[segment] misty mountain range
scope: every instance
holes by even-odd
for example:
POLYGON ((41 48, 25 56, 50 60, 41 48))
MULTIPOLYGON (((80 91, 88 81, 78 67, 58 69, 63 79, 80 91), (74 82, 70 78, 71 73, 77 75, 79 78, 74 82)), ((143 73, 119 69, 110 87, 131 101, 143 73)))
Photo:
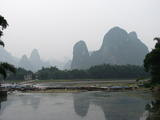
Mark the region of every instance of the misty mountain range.
POLYGON ((55 66, 58 68, 63 70, 64 69, 70 69, 70 65, 66 65, 70 63, 71 63, 68 57, 65 56, 64 59, 64 61, 62 62, 52 59, 50 59, 47 61, 45 61, 41 59, 37 49, 34 49, 31 53, 30 57, 29 58, 25 55, 22 56, 21 59, 17 57, 13 56, 12 55, 12 54, 8 52, 1 46, 0 47, 0 52, 1 56, 0 57, 0 61, 5 62, 7 62, 14 65, 15 67, 19 67, 23 68, 27 70, 30 70, 34 72, 41 69, 42 67, 46 67, 55 66))
POLYGON ((48 61, 41 59, 37 49, 34 49, 31 53, 29 58, 25 55, 24 54, 21 58, 13 57, 11 53, 7 52, 4 48, 0 46, 0 52, 1 56, 0 57, 0 61, 5 62, 7 62, 16 66, 16 67, 20 67, 26 69, 26 70, 30 70, 34 72, 44 67, 56 66, 57 68, 62 70, 67 69, 86 69, 90 67, 95 65, 99 65, 104 63, 109 64, 113 64, 122 65, 129 64, 142 65, 146 54, 149 52, 147 46, 138 39, 137 36, 136 32, 127 33, 124 29, 118 27, 114 27, 107 32, 104 37, 103 42, 99 50, 91 52, 89 52, 87 47, 84 41, 82 40, 81 40, 74 45, 73 50, 73 59, 71 60, 70 61, 68 57, 64 57, 64 61, 62 62, 53 59, 49 59, 48 61))
POLYGON ((76 69, 74 68, 82 69, 86 69, 90 67, 95 65, 106 64, 111 64, 124 65, 128 64, 137 65, 143 65, 143 61, 145 57, 145 55, 149 52, 147 46, 138 39, 137 36, 136 32, 127 33, 124 29, 117 27, 115 27, 111 29, 105 34, 102 45, 99 50, 92 52, 90 56, 90 54, 86 45, 84 41, 80 41, 75 44, 73 50, 73 57, 71 65, 71 69, 76 69))

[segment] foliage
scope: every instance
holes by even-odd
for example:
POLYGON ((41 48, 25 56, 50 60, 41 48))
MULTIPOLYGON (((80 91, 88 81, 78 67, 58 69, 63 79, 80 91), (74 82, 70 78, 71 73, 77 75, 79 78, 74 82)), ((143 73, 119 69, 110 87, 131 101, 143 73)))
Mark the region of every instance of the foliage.
MULTIPOLYGON (((4 80, 7 76, 7 71, 9 71, 15 74, 16 72, 16 70, 14 66, 10 64, 5 62, 1 62, 0 65, 0 74, 2 74, 4 78, 4 80)), ((3 29, 7 28, 8 24, 4 17, 0 15, 0 26, 2 27, 2 30, 1 29, 0 32, 0 38, 3 34, 3 32, 2 31, 3 29)), ((1 44, 4 48, 5 45, 4 42, 0 40, 0 46, 1 44)))
MULTIPOLYGON (((2 28, 2 30, 1 29, 0 32, 0 39, 3 34, 3 30, 2 32, 3 29, 7 28, 8 24, 4 17, 0 15, 0 25, 2 28)), ((4 44, 5 45, 3 41, 0 40, 0 46, 1 44, 4 48, 4 44)))
POLYGON ((147 120, 160 120, 160 100, 158 99, 156 99, 152 101, 151 102, 150 104, 146 104, 146 108, 145 106, 146 109, 149 113, 146 119, 147 120))
POLYGON ((16 72, 16 70, 14 66, 5 62, 0 62, 0 74, 2 74, 4 78, 4 80, 7 76, 7 71, 9 71, 13 73, 14 75, 16 72))
POLYGON ((28 71, 23 68, 16 68, 16 76, 15 76, 10 72, 8 73, 8 77, 5 79, 10 80, 14 80, 12 79, 17 80, 24 80, 24 76, 30 74, 32 74, 32 79, 35 79, 35 74, 31 71, 30 70, 28 71))
POLYGON ((126 64, 128 65, 117 65, 104 64, 100 65, 92 66, 89 70, 89 71, 91 78, 97 79, 98 78, 104 79, 105 78, 136 78, 144 76, 149 76, 149 74, 147 74, 144 72, 144 68, 142 66, 134 65, 126 64))
POLYGON ((144 60, 144 67, 146 72, 150 72, 151 76, 151 83, 154 84, 160 83, 160 38, 154 38, 154 40, 157 40, 157 44, 156 42, 155 46, 154 50, 153 48, 151 52, 147 54, 144 60))
POLYGON ((151 83, 144 83, 144 87, 146 88, 150 88, 152 86, 151 83))
POLYGON ((47 80, 68 79, 106 79, 110 78, 117 79, 115 78, 122 79, 135 79, 139 77, 148 76, 149 78, 150 74, 146 73, 144 70, 143 66, 129 65, 119 65, 101 64, 103 65, 99 65, 93 66, 90 68, 86 70, 72 69, 74 70, 59 70, 58 68, 54 67, 46 68, 42 67, 42 69, 35 73, 31 72, 33 71, 28 71, 22 68, 16 68, 16 76, 14 76, 14 74, 10 72, 6 73, 8 74, 7 80, 24 80, 24 76, 28 74, 32 74, 32 79, 47 80))
POLYGON ((42 69, 38 71, 38 79, 44 80, 45 79, 99 79, 116 78, 136 78, 145 76, 149 76, 151 75, 145 72, 144 73, 144 68, 143 66, 129 65, 118 65, 102 64, 103 65, 99 65, 93 66, 86 70, 72 69, 74 70, 59 70, 58 68, 54 67, 46 68, 42 68, 42 69))
MULTIPOLYGON (((16 74, 15 76, 12 72, 8 71, 7 70, 7 75, 6 80, 24 80, 24 76, 28 74, 32 74, 32 79, 35 79, 36 78, 34 73, 31 71, 30 70, 28 71, 23 68, 15 68, 16 74)), ((2 76, 1 78, 0 76, 0 80, 3 80, 2 76)))

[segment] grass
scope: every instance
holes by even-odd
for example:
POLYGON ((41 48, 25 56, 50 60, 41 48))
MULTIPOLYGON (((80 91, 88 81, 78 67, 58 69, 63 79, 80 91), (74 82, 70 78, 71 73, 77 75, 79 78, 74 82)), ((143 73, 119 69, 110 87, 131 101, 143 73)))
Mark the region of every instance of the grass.
POLYGON ((55 80, 27 80, 29 81, 23 80, 17 80, 3 81, 3 83, 16 83, 14 82, 21 83, 43 83, 41 84, 46 83, 55 83, 53 82, 57 83, 58 82, 59 84, 64 83, 71 86, 92 86, 96 84, 97 85, 102 86, 106 86, 106 84, 111 84, 113 86, 125 86, 137 84, 142 84, 142 82, 141 81, 137 82, 136 81, 135 79, 59 79, 55 80))
MULTIPOLYGON (((125 80, 135 80, 136 82, 136 79, 120 79, 116 78, 118 79, 58 79, 50 80, 52 79, 46 80, 34 80, 35 84, 36 83, 40 82, 38 83, 45 82, 69 82, 82 81, 115 81, 120 80, 118 81, 125 80)), ((2 82, 7 82, 11 83, 16 82, 26 82, 26 80, 5 80, 2 82)), ((29 81, 31 81, 30 79, 29 81)))

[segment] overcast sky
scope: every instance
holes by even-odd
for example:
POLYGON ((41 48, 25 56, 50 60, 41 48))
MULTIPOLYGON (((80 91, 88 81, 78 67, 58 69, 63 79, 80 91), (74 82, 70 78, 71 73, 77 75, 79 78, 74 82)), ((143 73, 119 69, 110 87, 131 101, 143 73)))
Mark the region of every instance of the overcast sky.
POLYGON ((38 50, 41 58, 45 58, 46 60, 50 58, 56 59, 62 61, 65 55, 72 59, 73 55, 73 47, 78 40, 83 40, 86 44, 89 51, 93 51, 97 50, 101 47, 104 35, 113 27, 118 26, 123 29, 125 29, 128 33, 134 31, 136 32, 138 37, 142 42, 146 44, 149 50, 154 49, 155 42, 152 38, 160 36, 160 0, 0 0, 0 14, 5 17, 9 24, 9 26, 4 31, 4 35, 1 39, 5 42, 6 47, 4 48, 9 52, 13 54, 11 55, 21 58, 25 54, 29 58, 31 53, 34 48, 38 50))

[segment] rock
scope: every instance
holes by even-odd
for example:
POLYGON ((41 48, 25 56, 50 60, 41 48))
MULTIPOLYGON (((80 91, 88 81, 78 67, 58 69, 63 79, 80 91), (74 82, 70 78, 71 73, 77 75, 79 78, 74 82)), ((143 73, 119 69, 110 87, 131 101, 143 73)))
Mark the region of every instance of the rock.
POLYGON ((12 54, 8 52, 1 46, 0 47, 0 61, 2 62, 6 62, 11 64, 17 67, 18 66, 18 62, 16 62, 13 58, 12 54))
POLYGON ((92 52, 91 56, 89 56, 88 50, 84 41, 80 41, 75 44, 73 51, 73 58, 71 66, 71 69, 76 69, 74 68, 81 69, 86 69, 90 67, 95 65, 106 64, 127 65, 125 64, 139 65, 143 65, 143 61, 145 57, 145 55, 149 52, 147 46, 138 39, 136 32, 132 32, 128 34, 124 29, 117 27, 115 27, 111 29, 105 34, 102 45, 99 50, 92 52))
POLYGON ((35 71, 34 67, 33 66, 29 60, 26 55, 23 55, 19 63, 19 67, 23 68, 27 70, 35 71))
POLYGON ((80 40, 82 41, 77 42, 74 46, 73 51, 73 58, 71 64, 71 69, 86 69, 90 67, 89 60, 90 62, 90 58, 88 50, 86 45, 84 41, 80 40))
POLYGON ((129 34, 124 30, 118 27, 113 27, 115 28, 110 29, 104 37, 102 46, 101 47, 98 51, 96 51, 91 55, 92 65, 103 64, 103 63, 110 64, 124 65, 128 64, 141 65, 143 64, 143 59, 144 59, 146 54, 149 52, 148 49, 145 44, 142 43, 137 37, 136 33, 134 32, 132 32, 129 34))
POLYGON ((42 67, 50 67, 48 60, 47 62, 42 62, 42 61, 39 54, 37 49, 34 49, 31 54, 29 59, 32 65, 34 66, 35 70, 36 71, 42 69, 42 67))

